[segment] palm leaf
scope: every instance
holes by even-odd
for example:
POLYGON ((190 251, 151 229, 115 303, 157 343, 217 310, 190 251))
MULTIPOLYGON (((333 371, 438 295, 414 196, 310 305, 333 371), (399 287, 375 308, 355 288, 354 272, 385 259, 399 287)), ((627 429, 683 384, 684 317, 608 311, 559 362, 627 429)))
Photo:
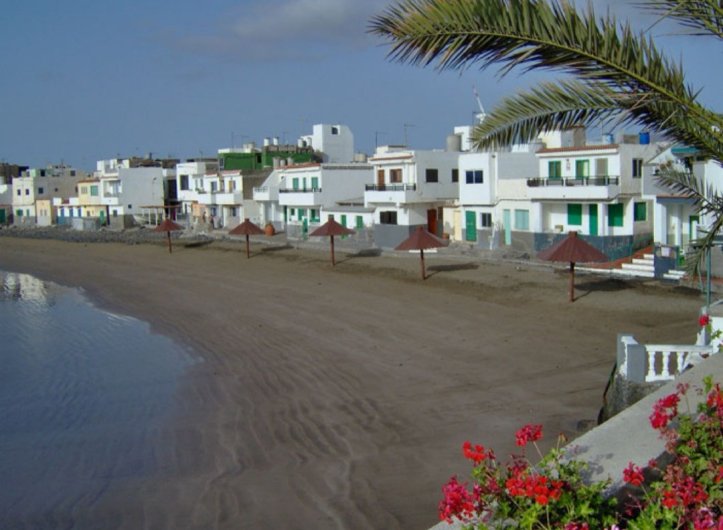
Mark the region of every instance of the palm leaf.
POLYGON ((692 35, 713 36, 723 39, 723 5, 720 0, 645 0, 638 3, 642 8, 665 17, 673 18, 683 25, 692 29, 692 35))
POLYGON ((630 102, 625 110, 629 111, 636 122, 648 125, 654 130, 671 135, 719 159, 723 159, 723 140, 719 132, 723 127, 723 118, 697 103, 695 93, 686 85, 682 68, 664 57, 656 48, 651 40, 642 35, 635 35, 628 24, 618 26, 614 18, 597 18, 592 10, 582 16, 567 2, 532 0, 403 0, 371 20, 369 30, 391 42, 390 57, 401 62, 425 65, 436 63, 439 69, 463 69, 473 65, 484 67, 499 63, 503 75, 518 66, 526 69, 549 68, 558 69, 576 76, 584 82, 607 85, 613 91, 638 97, 638 102, 630 102))

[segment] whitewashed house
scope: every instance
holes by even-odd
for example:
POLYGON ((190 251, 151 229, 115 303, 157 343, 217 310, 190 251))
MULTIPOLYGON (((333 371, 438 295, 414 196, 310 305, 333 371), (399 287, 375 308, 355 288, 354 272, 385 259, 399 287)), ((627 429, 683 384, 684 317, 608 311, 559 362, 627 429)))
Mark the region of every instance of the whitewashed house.
POLYGON ((177 217, 180 222, 186 222, 191 224, 195 218, 200 217, 201 213, 199 206, 199 195, 204 189, 204 177, 207 175, 218 175, 219 167, 218 159, 192 159, 177 164, 176 168, 177 180, 177 198, 179 202, 179 209, 177 217))
POLYGON ((612 260, 630 255, 636 250, 652 243, 653 235, 652 214, 649 201, 642 197, 643 163, 662 150, 662 145, 650 144, 646 135, 623 135, 617 143, 606 137, 602 143, 587 143, 583 130, 579 128, 550 135, 543 139, 546 145, 537 151, 538 171, 523 181, 508 182, 499 190, 501 199, 498 207, 502 213, 502 229, 504 233, 504 243, 535 254, 573 230, 584 236, 586 240, 602 251, 612 260))
MULTIPOLYGON (((45 168, 35 168, 24 171, 21 176, 13 179, 12 184, 12 202, 14 217, 14 224, 25 225, 35 225, 37 221, 36 201, 40 200, 67 199, 77 193, 77 183, 88 176, 86 172, 62 165, 56 165, 45 168)), ((42 215, 42 219, 52 218, 52 215, 42 215)), ((47 224, 44 220, 42 224, 47 224)))
POLYGON ((258 203, 253 200, 253 188, 264 182, 272 170, 222 170, 215 174, 209 173, 202 178, 202 186, 198 193, 198 200, 199 212, 203 220, 208 220, 214 229, 222 228, 231 229, 247 218, 256 223, 260 222, 260 208, 258 203))
POLYGON ((348 203, 352 212, 353 198, 362 196, 365 185, 373 181, 372 166, 362 163, 335 164, 331 163, 308 163, 289 166, 276 170, 279 179, 278 194, 278 204, 284 215, 287 237, 305 238, 311 230, 328 219, 329 214, 335 215, 335 220, 350 228, 357 227, 359 222, 356 215, 352 219, 349 213, 342 212, 344 203, 348 203))
POLYGON ((503 243, 501 230, 504 226, 502 220, 506 216, 504 208, 497 208, 501 198, 500 189, 508 194, 508 204, 515 199, 525 200, 526 189, 520 186, 514 187, 515 182, 519 183, 521 179, 536 173, 538 164, 534 151, 540 146, 532 145, 515 146, 511 149, 491 152, 477 152, 461 153, 459 159, 459 207, 454 213, 453 229, 452 240, 463 241, 484 248, 494 248, 503 243), (512 181, 512 186, 505 185, 512 181))
POLYGON ((91 228, 95 226, 108 224, 117 228, 124 228, 135 224, 158 223, 168 212, 166 201, 166 190, 170 181, 175 181, 175 165, 177 161, 132 158, 102 160, 97 162, 97 168, 92 179, 87 179, 73 197, 60 201, 55 201, 58 211, 58 223, 70 223, 76 228, 91 228), (78 217, 86 221, 79 222, 78 217))
POLYGON ((455 204, 458 197, 458 169, 459 151, 425 150, 414 150, 399 146, 380 146, 369 160, 374 172, 374 181, 366 185, 364 195, 364 206, 374 208, 374 241, 379 248, 393 248, 410 235, 417 227, 422 226, 441 237, 444 224, 443 212, 445 208, 455 204))

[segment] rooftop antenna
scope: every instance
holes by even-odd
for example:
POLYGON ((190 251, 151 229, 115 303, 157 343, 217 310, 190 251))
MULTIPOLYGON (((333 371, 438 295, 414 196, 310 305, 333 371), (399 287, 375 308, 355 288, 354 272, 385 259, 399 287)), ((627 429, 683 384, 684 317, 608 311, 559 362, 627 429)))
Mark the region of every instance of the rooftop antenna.
POLYGON ((411 127, 415 127, 415 125, 413 124, 405 123, 403 124, 404 130, 404 143, 405 147, 409 147, 408 140, 408 128, 411 127))
POLYGON ((473 93, 477 103, 479 110, 475 115, 477 125, 482 124, 486 117, 486 113, 482 104, 477 90, 475 85, 473 85, 473 93))
POLYGON ((386 133, 382 131, 375 131, 375 148, 379 147, 378 146, 378 139, 379 135, 385 135, 386 133))

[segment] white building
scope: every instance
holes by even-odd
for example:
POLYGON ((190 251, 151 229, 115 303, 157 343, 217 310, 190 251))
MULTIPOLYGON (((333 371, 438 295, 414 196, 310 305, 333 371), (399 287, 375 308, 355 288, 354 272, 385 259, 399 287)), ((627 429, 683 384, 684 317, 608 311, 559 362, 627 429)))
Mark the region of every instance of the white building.
POLYGON ((423 226, 431 232, 441 236, 444 223, 443 214, 445 207, 455 204, 458 197, 458 167, 459 151, 413 150, 404 147, 380 146, 369 160, 374 170, 374 182, 366 185, 364 195, 364 205, 375 209, 374 220, 374 241, 379 248, 393 248, 406 238, 419 226, 423 226))
POLYGON ((340 215, 334 219, 350 228, 357 226, 357 218, 347 218, 347 213, 339 213, 341 203, 354 203, 353 199, 362 197, 365 185, 373 181, 372 167, 368 164, 358 163, 335 164, 331 163, 310 163, 287 166, 276 170, 274 180, 278 180, 278 204, 285 221, 287 235, 291 237, 306 237, 310 230, 328 219, 330 209, 340 215))
POLYGON ((353 162, 354 158, 354 137, 349 127, 345 125, 314 124, 312 134, 301 136, 299 140, 299 147, 311 147, 317 152, 321 153, 323 163, 335 163, 340 164, 353 162))
POLYGON ((37 218, 36 201, 68 198, 76 194, 78 181, 87 177, 87 173, 62 165, 56 165, 45 168, 29 169, 23 172, 20 177, 14 178, 12 182, 12 202, 15 224, 36 224, 37 218))
POLYGON ((575 230, 603 252, 612 260, 630 255, 636 250, 652 243, 653 235, 652 215, 649 202, 642 197, 643 164, 663 149, 661 145, 648 143, 646 136, 622 136, 617 143, 608 143, 590 144, 585 142, 580 129, 546 136, 547 146, 537 151, 538 171, 523 181, 508 181, 498 189, 501 199, 498 207, 502 212, 502 227, 505 243, 535 254, 569 231, 575 230))
POLYGON ((690 242, 700 236, 698 228, 708 229, 713 220, 712 215, 699 212, 692 200, 658 183, 656 179, 661 166, 668 166, 678 171, 695 175, 705 193, 720 194, 723 189, 723 169, 717 162, 699 156, 697 149, 678 146, 673 146, 648 161, 644 166, 643 189, 643 197, 654 205, 654 241, 659 244, 676 247, 685 252, 690 242))

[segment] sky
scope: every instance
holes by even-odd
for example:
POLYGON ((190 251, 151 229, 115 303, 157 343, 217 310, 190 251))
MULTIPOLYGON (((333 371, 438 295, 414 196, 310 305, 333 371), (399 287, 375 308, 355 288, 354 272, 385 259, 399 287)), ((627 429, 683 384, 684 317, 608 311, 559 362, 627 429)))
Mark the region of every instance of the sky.
MULTIPOLYGON (((318 123, 346 124, 354 134, 356 151, 372 154, 376 144, 407 144, 418 149, 443 148, 454 126, 471 124, 478 109, 473 90, 475 86, 487 111, 505 96, 530 87, 551 74, 515 72, 501 79, 495 69, 439 72, 432 67, 423 68, 391 62, 386 56, 390 47, 367 31, 370 17, 392 4, 390 0, 72 0, 8 0, 0 19, 0 71, 0 161, 36 167, 62 163, 84 169, 94 169, 97 160, 135 156, 189 158, 214 155, 218 149, 276 136, 291 143, 318 123)), ((659 47, 683 62, 689 84, 701 90, 700 100, 720 113, 723 109, 720 99, 723 74, 720 43, 710 39, 672 34, 669 24, 651 25, 652 20, 621 0, 593 0, 596 10, 609 12, 651 32, 659 47)))

